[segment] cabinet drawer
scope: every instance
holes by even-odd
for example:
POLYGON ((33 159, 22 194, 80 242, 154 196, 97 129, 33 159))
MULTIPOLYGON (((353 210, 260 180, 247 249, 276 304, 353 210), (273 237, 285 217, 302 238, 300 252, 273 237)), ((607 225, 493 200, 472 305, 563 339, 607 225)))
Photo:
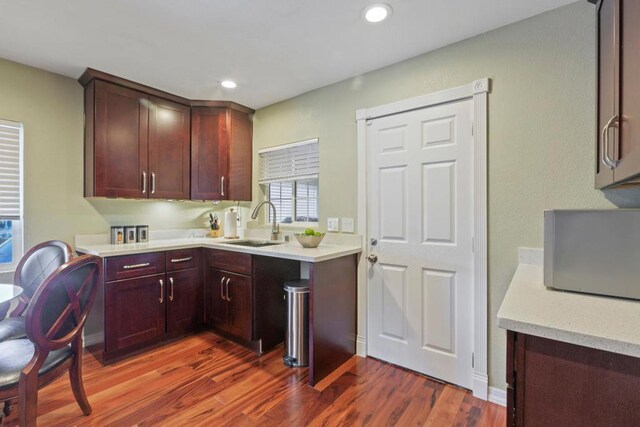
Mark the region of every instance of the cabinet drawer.
POLYGON ((149 253, 112 257, 106 258, 105 277, 105 281, 111 281, 162 273, 165 271, 165 252, 155 252, 149 253))
POLYGON ((207 266, 213 268, 248 275, 252 275, 252 256, 248 254, 222 250, 212 249, 207 249, 207 266))
POLYGON ((199 267, 200 250, 196 248, 190 249, 166 251, 166 272, 199 267))

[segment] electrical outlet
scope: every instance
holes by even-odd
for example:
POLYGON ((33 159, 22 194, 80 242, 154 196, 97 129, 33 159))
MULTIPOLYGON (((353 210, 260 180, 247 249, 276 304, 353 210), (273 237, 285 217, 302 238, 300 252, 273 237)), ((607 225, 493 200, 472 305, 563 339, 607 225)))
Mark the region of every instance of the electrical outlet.
POLYGON ((351 233, 355 232, 354 231, 354 219, 352 218, 342 218, 341 221, 341 228, 342 232, 351 233))
POLYGON ((340 231, 339 222, 339 218, 327 218, 327 231, 332 232, 336 232, 340 231))

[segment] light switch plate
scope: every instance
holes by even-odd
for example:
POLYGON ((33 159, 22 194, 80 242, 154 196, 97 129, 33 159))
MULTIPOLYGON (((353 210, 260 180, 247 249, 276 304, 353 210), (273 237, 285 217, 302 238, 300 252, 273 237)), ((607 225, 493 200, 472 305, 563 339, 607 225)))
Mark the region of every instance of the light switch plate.
POLYGON ((327 218, 327 230, 330 232, 336 232, 340 231, 339 222, 339 218, 327 218))
POLYGON ((355 232, 354 231, 354 219, 352 218, 342 218, 341 221, 341 228, 342 232, 351 233, 355 232))

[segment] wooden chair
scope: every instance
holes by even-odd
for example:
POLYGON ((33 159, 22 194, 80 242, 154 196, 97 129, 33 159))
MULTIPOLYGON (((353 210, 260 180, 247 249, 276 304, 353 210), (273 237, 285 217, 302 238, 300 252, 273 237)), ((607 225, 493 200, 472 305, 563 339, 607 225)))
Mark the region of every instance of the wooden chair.
MULTIPOLYGON (((8 340, 0 342, 0 401, 10 402, 14 399, 18 399, 20 425, 28 427, 36 426, 38 389, 52 382, 68 370, 69 372, 73 394, 84 414, 90 415, 91 408, 86 396, 82 381, 82 331, 89 312, 94 302, 102 275, 102 263, 100 258, 92 255, 85 255, 73 259, 56 269, 41 285, 36 291, 27 309, 25 318, 27 338, 8 340)), ((5 413, 10 412, 10 405, 5 404, 5 413)))
POLYGON ((55 240, 40 243, 32 248, 21 258, 14 275, 14 285, 22 287, 24 292, 19 298, 18 306, 5 318, 6 312, 9 308, 9 304, 0 307, 0 342, 9 339, 26 338, 24 313, 30 301, 37 289, 49 275, 62 265, 70 260, 74 254, 72 249, 66 242, 55 240))

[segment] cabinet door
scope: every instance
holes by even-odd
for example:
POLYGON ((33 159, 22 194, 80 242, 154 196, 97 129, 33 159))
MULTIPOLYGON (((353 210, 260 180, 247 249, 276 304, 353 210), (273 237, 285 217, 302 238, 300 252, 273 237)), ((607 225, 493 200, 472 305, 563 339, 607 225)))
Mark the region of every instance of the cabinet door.
POLYGON ((248 114, 235 110, 230 109, 228 113, 230 120, 230 134, 228 184, 228 200, 252 201, 252 120, 248 114))
MULTIPOLYGON (((621 116, 619 134, 619 153, 614 153, 619 160, 619 164, 614 170, 614 181, 624 181, 640 174, 640 80, 637 75, 640 68, 640 24, 640 1, 623 1, 618 16, 620 31, 615 33, 620 35, 620 86, 619 90, 620 96, 620 110, 621 116)), ((610 1, 614 3, 614 7, 620 7, 620 0, 616 2, 610 1)))
POLYGON ((143 174, 147 171, 148 135, 148 97, 143 93, 101 81, 96 81, 95 86, 94 163, 94 196, 105 197, 146 198, 146 190, 143 186, 143 174))
POLYGON ((156 275, 105 283, 105 320, 106 324, 105 351, 112 352, 136 346, 140 346, 157 340, 165 334, 165 274, 156 275))
POLYGON ((227 115, 226 108, 192 107, 191 118, 192 122, 191 129, 191 200, 222 200, 228 198, 228 136, 227 115))
POLYGON ((611 148, 618 136, 614 128, 606 129, 607 125, 619 112, 618 106, 620 53, 619 48, 619 12, 620 0, 604 0, 599 3, 598 18, 598 86, 597 145, 596 151, 597 155, 596 170, 596 188, 602 188, 614 183, 613 167, 607 164, 605 158, 606 154, 613 159, 614 153, 611 148), (605 144, 605 135, 608 136, 609 144, 605 144))
POLYGON ((226 330, 227 318, 227 304, 225 295, 225 285, 226 275, 223 271, 215 269, 207 268, 207 276, 205 284, 208 295, 206 297, 206 303, 208 308, 206 312, 207 323, 212 327, 224 330, 226 330))
POLYGON ((190 187, 190 107, 155 97, 150 97, 149 124, 149 197, 165 199, 189 199, 190 187))
POLYGON ((200 279, 199 268, 190 269, 167 273, 167 332, 171 334, 184 334, 195 330, 203 323, 204 309, 202 294, 203 285, 200 279))
POLYGON ((230 333, 246 341, 252 341, 252 326, 253 302, 252 293, 252 277, 230 273, 225 273, 227 277, 225 281, 225 289, 227 296, 227 323, 226 330, 230 333))

